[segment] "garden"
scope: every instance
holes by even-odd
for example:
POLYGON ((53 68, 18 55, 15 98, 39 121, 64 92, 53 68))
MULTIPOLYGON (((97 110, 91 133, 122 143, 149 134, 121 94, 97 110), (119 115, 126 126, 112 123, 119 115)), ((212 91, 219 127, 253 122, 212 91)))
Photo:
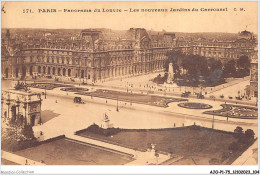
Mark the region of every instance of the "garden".
POLYGON ((89 89, 87 88, 71 87, 66 87, 64 88, 59 89, 63 91, 74 92, 81 92, 84 91, 82 92, 89 91, 89 89))
POLYGON ((183 108, 194 109, 208 109, 212 108, 212 106, 208 104, 200 103, 191 102, 187 102, 185 103, 179 103, 178 106, 183 108))
POLYGON ((218 110, 208 111, 202 112, 206 114, 207 114, 220 116, 233 118, 246 119, 257 119, 258 117, 258 109, 254 107, 243 106, 239 105, 225 104, 221 104, 222 108, 223 109, 218 110))
MULTIPOLYGON (((181 156, 190 161, 191 159, 195 160, 196 164, 200 165, 217 164, 230 164, 253 142, 247 142, 247 136, 244 142, 238 142, 239 138, 238 138, 236 133, 217 130, 202 127, 194 125, 194 126, 183 127, 179 128, 157 129, 121 129, 117 128, 111 129, 110 128, 111 134, 107 135, 103 133, 100 129, 93 130, 93 125, 91 129, 88 128, 77 133, 78 136, 87 137, 118 145, 135 149, 140 151, 144 151, 150 148, 151 144, 155 144, 158 151, 165 154, 170 154, 174 155, 181 156), (236 143, 235 149, 232 148, 232 144, 236 143)), ((188 164, 186 161, 182 161, 182 165, 188 164)))
POLYGON ((101 148, 92 146, 84 143, 76 142, 65 138, 61 138, 45 143, 41 144, 37 146, 22 150, 15 152, 15 154, 40 162, 41 161, 48 165, 123 165, 135 159, 121 153, 112 152, 101 148))
POLYGON ((137 103, 155 106, 162 107, 168 107, 168 103, 175 102, 187 101, 186 99, 178 98, 163 97, 159 96, 149 95, 140 94, 123 92, 110 90, 97 89, 96 91, 92 92, 79 92, 75 94, 77 94, 90 96, 95 97, 110 99, 128 102, 133 103, 137 103))
POLYGON ((49 90, 53 90, 54 88, 65 87, 72 87, 72 85, 61 84, 55 83, 30 83, 32 84, 28 84, 28 87, 43 89, 49 90))

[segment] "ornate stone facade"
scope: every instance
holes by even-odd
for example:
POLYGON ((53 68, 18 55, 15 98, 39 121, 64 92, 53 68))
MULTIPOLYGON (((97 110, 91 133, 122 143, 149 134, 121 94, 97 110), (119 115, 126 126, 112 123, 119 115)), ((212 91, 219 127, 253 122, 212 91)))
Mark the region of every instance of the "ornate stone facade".
POLYGON ((2 90, 1 101, 1 117, 5 119, 6 120, 13 118, 15 119, 19 116, 24 116, 22 117, 26 119, 27 124, 31 125, 32 126, 40 124, 41 120, 41 94, 39 93, 32 93, 20 91, 12 90, 2 90))
POLYGON ((148 33, 144 28, 131 28, 121 35, 112 33, 110 30, 102 30, 92 29, 82 30, 78 36, 68 35, 60 35, 60 38, 51 33, 45 33, 41 37, 39 33, 26 40, 25 36, 20 36, 16 39, 10 39, 10 32, 7 32, 2 47, 2 77, 7 78, 39 78, 44 77, 60 79, 84 81, 88 83, 92 83, 98 80, 107 80, 117 78, 146 74, 157 71, 163 71, 167 59, 166 52, 172 49, 178 49, 187 54, 202 55, 200 56, 219 58, 224 62, 229 59, 236 59, 243 55, 247 55, 250 59, 254 54, 254 48, 257 43, 252 33, 244 31, 239 34, 236 40, 230 41, 211 40, 200 38, 196 40, 192 39, 188 40, 181 38, 177 39, 174 33, 165 32, 156 34, 148 33), (14 45, 12 43, 21 41, 21 43, 14 45))
POLYGON ((183 53, 197 55, 208 57, 217 58, 224 62, 230 59, 238 59, 239 57, 244 55, 249 57, 251 59, 254 55, 254 49, 257 44, 257 41, 253 34, 247 31, 241 31, 236 40, 215 40, 217 39, 209 40, 204 38, 200 38, 197 40, 187 40, 181 39, 181 38, 176 41, 176 48, 180 49, 183 53))
POLYGON ((43 45, 34 45, 23 47, 12 55, 8 54, 6 61, 2 61, 2 77, 9 78, 27 78, 48 77, 64 79, 77 79, 81 81, 86 81, 90 83, 95 81, 119 77, 137 75, 150 73, 156 71, 163 71, 166 58, 166 52, 174 46, 175 35, 171 33, 165 33, 161 41, 151 40, 145 29, 139 28, 132 28, 127 31, 125 35, 120 38, 114 39, 109 39, 103 36, 102 32, 95 30, 83 30, 80 35, 80 42, 75 41, 73 44, 61 46, 56 40, 56 43, 48 44, 48 42, 43 45))
POLYGON ((258 98, 258 52, 256 47, 255 52, 255 54, 251 61, 250 78, 250 95, 251 97, 255 97, 258 98))

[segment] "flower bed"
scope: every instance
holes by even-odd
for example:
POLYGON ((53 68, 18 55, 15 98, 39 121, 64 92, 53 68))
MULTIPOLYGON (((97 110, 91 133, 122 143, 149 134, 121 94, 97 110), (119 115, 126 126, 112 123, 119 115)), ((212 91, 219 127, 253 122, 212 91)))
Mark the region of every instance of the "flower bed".
POLYGON ((65 88, 61 88, 60 90, 64 91, 73 92, 77 92, 88 91, 89 89, 88 88, 84 88, 72 87, 67 87, 65 88))
POLYGON ((207 104, 201 103, 185 102, 187 103, 179 103, 178 106, 181 107, 191 109, 208 109, 212 108, 212 106, 207 104))
POLYGON ((49 90, 53 90, 54 88, 63 87, 73 87, 70 85, 61 84, 53 83, 31 83, 33 84, 29 84, 28 86, 34 88, 44 89, 49 90))
POLYGON ((215 115, 219 116, 235 118, 246 119, 257 119, 258 117, 258 109, 253 107, 242 106, 238 105, 224 104, 222 104, 223 109, 217 110, 203 112, 206 114, 215 115))
POLYGON ((164 97, 152 95, 147 95, 134 93, 130 93, 118 91, 108 90, 97 89, 95 92, 79 92, 75 94, 97 97, 101 98, 110 99, 128 102, 135 103, 137 103, 149 105, 163 107, 168 107, 168 104, 172 102, 176 102, 187 101, 187 99, 180 98, 176 98, 164 97))

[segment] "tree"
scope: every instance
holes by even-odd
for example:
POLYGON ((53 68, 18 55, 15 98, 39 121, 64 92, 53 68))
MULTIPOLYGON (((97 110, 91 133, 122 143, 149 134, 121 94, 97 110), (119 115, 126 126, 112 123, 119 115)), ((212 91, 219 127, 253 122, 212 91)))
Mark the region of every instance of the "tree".
POLYGON ((28 139, 33 139, 34 137, 34 133, 31 125, 25 124, 23 129, 22 130, 22 134, 28 139))
POLYGON ((245 137, 246 137, 248 141, 250 141, 254 139, 254 135, 255 135, 254 131, 250 129, 247 129, 245 132, 245 137))
POLYGON ((239 126, 238 125, 234 131, 235 134, 234 137, 240 140, 243 139, 244 135, 243 132, 243 128, 239 126))
POLYGON ((250 67, 250 58, 249 60, 248 56, 240 56, 238 60, 237 61, 237 67, 240 69, 249 69, 250 67))
POLYGON ((234 133, 239 133, 239 134, 243 133, 243 128, 239 126, 238 125, 234 131, 234 133))
POLYGON ((237 61, 237 68, 239 69, 238 73, 238 77, 242 77, 247 76, 250 74, 250 59, 246 56, 241 56, 237 61))
POLYGON ((235 77, 236 75, 236 61, 233 59, 229 60, 225 65, 224 63, 223 76, 227 78, 230 77, 235 77))

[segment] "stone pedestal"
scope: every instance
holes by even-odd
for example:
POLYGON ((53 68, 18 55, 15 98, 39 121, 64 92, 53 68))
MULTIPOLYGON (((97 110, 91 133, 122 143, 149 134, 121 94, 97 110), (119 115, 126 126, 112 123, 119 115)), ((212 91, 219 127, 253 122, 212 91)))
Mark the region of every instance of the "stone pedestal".
POLYGON ((172 84, 173 82, 174 77, 173 64, 171 63, 169 63, 168 74, 167 82, 168 84, 172 84))
POLYGON ((107 113, 105 113, 101 122, 101 128, 106 129, 110 128, 110 121, 107 115, 105 114, 107 113))

